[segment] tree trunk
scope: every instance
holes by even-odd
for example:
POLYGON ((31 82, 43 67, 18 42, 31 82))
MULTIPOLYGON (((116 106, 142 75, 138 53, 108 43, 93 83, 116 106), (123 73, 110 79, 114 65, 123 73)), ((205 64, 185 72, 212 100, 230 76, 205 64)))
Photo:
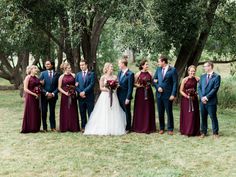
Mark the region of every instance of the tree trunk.
POLYGON ((187 67, 191 65, 197 65, 199 61, 203 50, 207 40, 212 25, 216 10, 220 0, 210 0, 209 4, 206 11, 205 16, 206 21, 204 25, 205 27, 200 33, 199 35, 195 35, 190 39, 192 40, 185 40, 185 41, 181 47, 179 54, 176 61, 175 66, 178 72, 179 76, 179 81, 185 72, 186 75, 187 73, 187 67))

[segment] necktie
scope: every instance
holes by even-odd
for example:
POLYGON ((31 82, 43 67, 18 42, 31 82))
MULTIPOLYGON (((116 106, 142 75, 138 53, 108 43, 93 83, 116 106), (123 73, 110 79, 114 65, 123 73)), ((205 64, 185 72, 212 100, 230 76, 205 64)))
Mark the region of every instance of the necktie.
POLYGON ((49 77, 51 81, 52 79, 52 71, 50 69, 49 73, 49 77))
POLYGON ((85 82, 86 73, 84 70, 83 75, 83 79, 85 82))
POLYGON ((164 79, 165 73, 165 68, 162 68, 162 76, 164 79))
POLYGON ((211 74, 207 74, 206 83, 208 84, 209 83, 210 75, 211 74))

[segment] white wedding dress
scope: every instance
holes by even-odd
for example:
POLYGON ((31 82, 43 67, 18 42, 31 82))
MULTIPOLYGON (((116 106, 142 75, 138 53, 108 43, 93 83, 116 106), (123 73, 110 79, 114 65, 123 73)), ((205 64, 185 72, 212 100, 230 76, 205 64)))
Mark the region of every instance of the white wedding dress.
POLYGON ((102 91, 96 103, 93 111, 90 116, 88 123, 87 123, 85 128, 84 135, 122 135, 126 133, 126 117, 125 113, 120 106, 116 92, 115 90, 113 94, 112 93, 113 99, 111 108, 110 106, 110 99, 109 92, 103 91, 102 91))

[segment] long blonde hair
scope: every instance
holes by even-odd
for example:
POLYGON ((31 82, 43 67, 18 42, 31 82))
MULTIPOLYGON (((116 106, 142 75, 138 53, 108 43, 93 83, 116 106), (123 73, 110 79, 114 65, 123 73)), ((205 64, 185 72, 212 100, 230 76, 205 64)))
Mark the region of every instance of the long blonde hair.
POLYGON ((103 73, 106 74, 110 66, 112 66, 112 63, 106 62, 103 68, 103 73))
POLYGON ((60 66, 60 69, 64 72, 69 66, 70 68, 70 64, 67 62, 63 62, 60 66))
POLYGON ((35 65, 30 65, 26 67, 26 75, 32 74, 31 73, 32 70, 35 66, 37 69, 37 66, 35 65))

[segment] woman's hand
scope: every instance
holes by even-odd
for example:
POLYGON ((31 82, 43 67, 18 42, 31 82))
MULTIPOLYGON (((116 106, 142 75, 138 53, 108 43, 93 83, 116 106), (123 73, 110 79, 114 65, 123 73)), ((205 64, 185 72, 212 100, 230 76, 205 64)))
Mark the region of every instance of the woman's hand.
POLYGON ((44 80, 40 80, 41 85, 44 85, 45 81, 44 80))
POLYGON ((32 95, 34 95, 37 100, 39 96, 35 93, 32 95))

